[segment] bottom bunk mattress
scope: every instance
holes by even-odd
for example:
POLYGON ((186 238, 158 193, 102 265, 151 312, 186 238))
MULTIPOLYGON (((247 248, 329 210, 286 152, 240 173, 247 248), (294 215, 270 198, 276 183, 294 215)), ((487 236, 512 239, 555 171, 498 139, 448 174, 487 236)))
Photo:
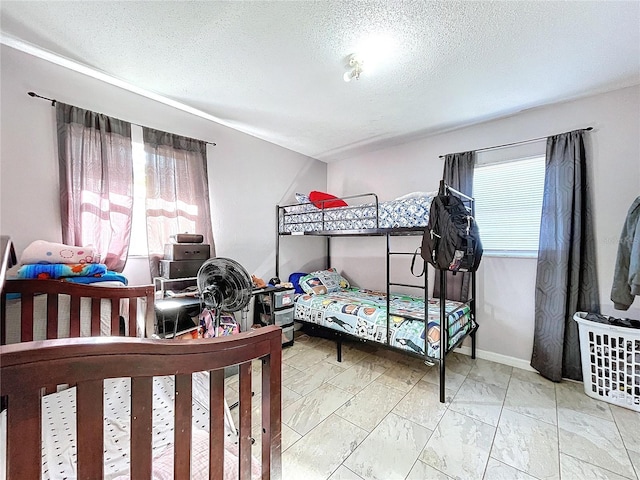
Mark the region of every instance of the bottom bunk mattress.
MULTIPOLYGON (((321 295, 300 295, 296 298, 294 320, 316 324, 379 343, 387 344, 387 302, 386 293, 352 287, 335 292, 321 295)), ((400 294, 392 294, 390 300, 389 331, 389 345, 398 348, 434 358, 440 358, 440 299, 429 299, 427 327, 425 334, 424 317, 425 306, 424 299, 400 294)), ((474 328, 469 305, 447 299, 445 307, 448 318, 448 350, 474 328)))
MULTIPOLYGON (((42 465, 43 479, 77 478, 76 415, 76 388, 69 388, 42 398, 42 465)), ((104 380, 104 479, 121 480, 129 478, 131 417, 130 412, 130 378, 104 380)), ((153 458, 153 479, 173 478, 174 401, 175 393, 174 377, 154 377, 153 386, 152 440, 153 458)), ((209 412, 208 407, 208 372, 193 374, 192 435, 192 479, 208 479, 209 412)), ((225 422, 225 478, 238 478, 238 447, 232 434, 234 427, 225 422)), ((0 414, 0 478, 6 470, 6 410, 0 414)), ((260 464, 254 459, 252 463, 252 478, 260 478, 260 464)))

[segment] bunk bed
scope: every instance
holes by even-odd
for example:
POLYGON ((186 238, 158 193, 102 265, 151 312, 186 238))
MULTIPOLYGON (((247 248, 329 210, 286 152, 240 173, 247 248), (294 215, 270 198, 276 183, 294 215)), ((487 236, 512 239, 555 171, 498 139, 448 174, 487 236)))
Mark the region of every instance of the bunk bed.
POLYGON ((462 275, 470 275, 470 286, 466 298, 451 298, 451 272, 435 275, 439 294, 429 299, 428 264, 422 260, 425 281, 419 285, 394 282, 391 277, 391 257, 411 254, 416 259, 416 251, 394 251, 391 246, 391 238, 398 236, 415 236, 421 239, 429 220, 429 206, 434 194, 458 195, 473 212, 473 199, 442 183, 439 192, 410 194, 390 202, 380 202, 377 195, 372 193, 343 197, 340 203, 330 203, 328 208, 317 208, 325 205, 302 200, 297 204, 276 206, 276 278, 280 272, 280 241, 282 236, 326 236, 326 264, 328 270, 315 272, 300 280, 308 283, 305 293, 296 296, 294 319, 336 339, 338 362, 342 356, 342 339, 372 342, 422 359, 429 365, 439 362, 440 384, 440 402, 445 403, 445 376, 446 354, 459 347, 466 337, 471 336, 471 357, 475 359, 477 323, 475 308, 475 273, 458 273, 453 280, 460 285, 462 275), (350 287, 347 281, 331 268, 331 239, 335 237, 358 237, 363 236, 386 236, 386 289, 382 292, 350 287), (394 293, 393 288, 420 289, 421 296, 416 296, 394 293))
POLYGON ((50 280, 13 280, 0 284, 3 309, 0 356, 0 477, 11 479, 24 478, 166 478, 187 479, 210 478, 279 478, 281 470, 280 438, 281 388, 281 334, 279 327, 267 327, 227 337, 191 340, 166 340, 135 338, 140 333, 137 303, 146 303, 146 312, 153 312, 153 286, 107 288, 50 280), (262 424, 261 463, 252 457, 251 419, 252 361, 258 359, 262 362, 262 424), (239 431, 230 430, 224 398, 224 367, 239 365, 239 431), (21 302, 17 341, 8 345, 4 309, 8 292, 20 294, 21 302), (123 301, 127 306, 128 338, 120 337, 119 315, 123 301), (42 319, 33 309, 35 295, 46 293, 46 315, 42 319), (66 321, 59 318, 60 297, 69 297, 69 326, 59 327, 66 321), (89 337, 81 332, 82 302, 89 301, 89 337), (101 329, 105 306, 111 323, 108 333, 101 329))

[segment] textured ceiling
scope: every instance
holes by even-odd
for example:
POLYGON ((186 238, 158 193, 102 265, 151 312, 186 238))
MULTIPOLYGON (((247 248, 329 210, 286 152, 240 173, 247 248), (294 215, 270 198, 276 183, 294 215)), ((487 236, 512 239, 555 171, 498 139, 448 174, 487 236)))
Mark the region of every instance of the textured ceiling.
POLYGON ((640 2, 557 2, 553 1, 457 2, 392 1, 374 2, 339 1, 179 2, 52 2, 4 1, 0 4, 2 33, 109 74, 117 78, 201 110, 242 131, 324 161, 336 160, 413 138, 514 113, 524 109, 640 83, 640 2), (374 35, 386 39, 376 49, 387 54, 386 61, 377 65, 365 59, 365 70, 359 81, 343 82, 349 55, 360 50, 362 41, 374 35))

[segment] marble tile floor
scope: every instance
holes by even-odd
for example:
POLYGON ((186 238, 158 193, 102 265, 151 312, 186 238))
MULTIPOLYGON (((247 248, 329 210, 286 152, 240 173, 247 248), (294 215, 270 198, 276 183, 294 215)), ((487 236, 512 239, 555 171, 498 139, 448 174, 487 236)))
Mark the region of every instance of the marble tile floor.
MULTIPOLYGON (((419 360, 390 350, 376 349, 369 344, 347 343, 343 344, 343 363, 336 362, 334 342, 302 334, 296 337, 294 345, 283 350, 282 464, 284 480, 449 479, 506 480, 587 479, 640 480, 640 413, 586 397, 581 383, 567 382, 554 384, 535 373, 455 353, 447 356, 446 404, 439 403, 438 367, 428 367, 419 360)), ((260 437, 260 395, 258 391, 254 397, 254 437, 260 437)), ((259 378, 259 363, 255 363, 253 379, 259 378)), ((235 382, 233 376, 226 381, 231 392, 235 382)), ((258 446, 252 454, 260 455, 258 446)))

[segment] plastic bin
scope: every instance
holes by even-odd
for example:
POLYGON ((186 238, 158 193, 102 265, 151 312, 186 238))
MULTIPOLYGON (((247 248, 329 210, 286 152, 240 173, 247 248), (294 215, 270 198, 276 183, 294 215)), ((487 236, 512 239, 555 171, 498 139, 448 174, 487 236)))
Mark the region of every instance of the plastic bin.
POLYGON ((578 311, 573 318, 578 323, 585 395, 636 411, 640 413, 640 329, 617 326, 594 322, 586 319, 587 313, 578 311))
MULTIPOLYGON (((286 307, 293 305, 295 294, 295 289, 287 290, 272 292, 274 303, 273 308, 278 309, 286 307)), ((262 294, 259 299, 260 303, 267 305, 271 305, 271 300, 270 295, 266 294, 262 294)))
POLYGON ((294 327, 292 324, 291 326, 282 328, 282 346, 286 346, 293 345, 294 339, 294 327))
MULTIPOLYGON (((275 311, 273 315, 274 323, 275 325, 283 327, 292 324, 294 320, 294 313, 293 309, 289 309, 281 311, 275 311)), ((270 314, 261 313, 260 316, 261 323, 265 325, 269 325, 272 318, 270 314)))

